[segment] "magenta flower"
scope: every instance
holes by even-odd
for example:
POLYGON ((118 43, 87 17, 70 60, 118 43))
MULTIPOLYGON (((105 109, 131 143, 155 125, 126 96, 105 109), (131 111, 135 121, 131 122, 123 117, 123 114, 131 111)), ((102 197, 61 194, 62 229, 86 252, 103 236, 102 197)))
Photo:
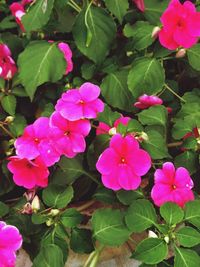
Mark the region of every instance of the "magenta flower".
POLYGON ((3 267, 15 267, 16 259, 16 251, 19 250, 22 244, 22 237, 19 232, 19 231, 15 226, 7 225, 5 222, 1 221, 0 222, 0 266, 3 267))
POLYGON ((13 179, 16 185, 26 187, 24 188, 31 189, 35 187, 35 186, 46 187, 48 184, 48 179, 49 173, 48 169, 40 157, 37 157, 37 158, 33 160, 29 160, 25 158, 22 159, 17 156, 14 156, 9 158, 10 161, 7 166, 11 173, 13 173, 13 179))
POLYGON ((40 118, 36 120, 33 124, 26 127, 24 131, 23 135, 16 140, 14 145, 15 145, 17 155, 21 158, 27 158, 28 160, 32 160, 39 156, 40 156, 46 165, 46 166, 50 166, 59 161, 60 157, 59 153, 56 149, 54 144, 54 140, 56 137, 54 134, 53 130, 50 128, 49 123, 49 118, 41 117, 40 118))
POLYGON ((105 123, 101 122, 99 122, 99 124, 97 128, 96 133, 97 135, 104 134, 109 134, 109 132, 112 128, 114 130, 115 128, 115 131, 117 127, 120 123, 126 126, 131 118, 130 117, 126 117, 122 116, 121 117, 117 119, 114 123, 114 125, 115 126, 111 127, 105 123))
POLYGON ((139 148, 139 144, 133 136, 129 135, 122 137, 121 134, 115 134, 111 139, 109 148, 106 149, 100 156, 96 165, 97 170, 102 174, 102 181, 105 187, 115 190, 123 189, 128 190, 133 190, 138 188, 141 182, 141 176, 147 173, 151 166, 151 158, 147 152, 139 148))
POLYGON ((200 37, 200 12, 197 12, 194 4, 189 1, 185 1, 183 5, 177 0, 171 0, 171 1, 168 7, 161 17, 161 21, 163 25, 163 27, 159 33, 159 38, 161 45, 171 50, 173 50, 181 46, 185 48, 189 48, 198 42, 198 37, 200 37))
POLYGON ((0 77, 1 77, 7 80, 11 79, 17 71, 17 68, 14 61, 11 56, 11 52, 7 45, 3 44, 0 44, 0 77))
POLYGON ((25 31, 24 27, 21 21, 23 15, 24 17, 25 13, 25 12, 23 4, 17 3, 18 2, 11 4, 10 7, 9 7, 12 14, 14 16, 17 23, 20 27, 23 32, 25 31))
POLYGON ((85 119, 83 118, 89 119, 96 118, 98 112, 102 112, 104 108, 104 104, 98 97, 100 94, 100 89, 98 86, 88 82, 82 85, 79 89, 73 89, 66 91, 68 92, 63 93, 61 99, 59 99, 55 107, 56 111, 60 112, 61 115, 65 118, 71 121, 75 121, 81 119, 85 119))
POLYGON ((67 44, 63 42, 62 42, 58 44, 58 47, 64 55, 64 57, 66 61, 67 65, 65 75, 66 75, 73 70, 72 54, 72 52, 68 44, 67 44))
POLYGON ((140 109, 145 109, 155 105, 162 105, 163 101, 159 97, 152 95, 150 95, 150 96, 145 94, 143 95, 138 98, 138 102, 135 103, 134 106, 140 109))
POLYGON ((145 7, 144 0, 133 0, 133 1, 137 7, 141 12, 144 12, 145 11, 145 7))
POLYGON ((184 206, 186 202, 194 200, 194 195, 191 189, 193 188, 193 182, 186 168, 180 167, 175 170, 173 163, 167 162, 163 164, 163 168, 161 169, 157 169, 155 172, 154 176, 155 184, 152 189, 151 194, 151 196, 155 204, 155 205, 160 206, 167 202, 173 202, 182 207, 184 206))
POLYGON ((62 117, 59 112, 55 112, 51 115, 50 120, 50 124, 53 129, 54 129, 54 133, 56 136, 55 145, 56 143, 56 148, 59 152, 59 153, 64 155, 70 158, 74 157, 77 153, 84 152, 86 147, 86 143, 84 137, 88 135, 90 131, 91 127, 90 122, 87 120, 70 121, 62 117))

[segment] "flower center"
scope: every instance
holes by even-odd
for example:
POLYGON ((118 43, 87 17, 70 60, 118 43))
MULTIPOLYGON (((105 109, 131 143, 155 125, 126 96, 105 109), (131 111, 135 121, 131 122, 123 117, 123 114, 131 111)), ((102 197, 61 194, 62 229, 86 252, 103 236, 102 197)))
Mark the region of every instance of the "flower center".
POLYGON ((79 104, 83 105, 84 103, 84 101, 83 100, 79 100, 79 104))
POLYGON ((174 190, 178 187, 174 184, 171 186, 172 190, 174 190))
POLYGON ((120 161, 121 164, 125 164, 126 162, 125 158, 123 156, 120 161))
POLYGON ((34 139, 35 143, 39 143, 39 139, 37 138, 34 139))
POLYGON ((69 130, 68 132, 67 130, 64 134, 65 136, 69 136, 70 134, 69 130))
POLYGON ((28 169, 32 169, 34 166, 29 162, 27 162, 26 166, 28 169))

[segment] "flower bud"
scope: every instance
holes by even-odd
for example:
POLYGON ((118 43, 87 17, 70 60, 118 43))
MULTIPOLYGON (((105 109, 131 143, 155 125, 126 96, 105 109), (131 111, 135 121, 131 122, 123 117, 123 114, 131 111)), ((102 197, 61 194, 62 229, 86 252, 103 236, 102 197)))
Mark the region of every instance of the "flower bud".
POLYGON ((148 237, 151 238, 158 238, 158 235, 154 232, 150 230, 148 232, 148 237))
POLYGON ((31 204, 33 212, 37 212, 40 208, 40 201, 38 196, 36 195, 33 200, 31 204))
POLYGON ((183 49, 178 50, 175 56, 177 58, 181 58, 185 56, 186 54, 186 49, 182 48, 183 49))
POLYGON ((116 134, 117 132, 116 127, 114 127, 109 130, 109 135, 111 135, 111 136, 116 134))
POLYGON ((157 26, 155 27, 154 27, 152 32, 151 37, 155 39, 157 38, 159 33, 161 29, 161 28, 157 26))
POLYGON ((61 212, 57 209, 51 209, 50 213, 48 214, 54 217, 60 213, 61 212))
POLYGON ((29 202, 24 205, 22 210, 21 211, 22 214, 32 214, 32 208, 30 203, 29 202))
POLYGON ((10 116, 7 116, 4 122, 9 124, 10 123, 14 121, 14 117, 10 116))
POLYGON ((46 225, 49 226, 53 225, 54 223, 55 222, 51 219, 49 219, 46 221, 46 225))
POLYGON ((170 242, 169 237, 170 236, 166 236, 165 235, 164 240, 167 244, 169 244, 169 240, 170 242))
POLYGON ((35 189, 31 190, 27 190, 29 191, 25 192, 23 196, 25 197, 27 201, 30 201, 34 198, 35 194, 35 189))

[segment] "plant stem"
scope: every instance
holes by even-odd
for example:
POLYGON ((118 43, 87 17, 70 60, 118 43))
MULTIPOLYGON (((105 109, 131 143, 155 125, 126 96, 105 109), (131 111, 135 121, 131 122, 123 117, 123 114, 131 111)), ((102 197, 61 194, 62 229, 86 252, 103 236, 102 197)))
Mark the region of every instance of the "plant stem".
POLYGON ((5 133, 12 138, 15 139, 15 138, 12 133, 3 126, 4 125, 0 123, 0 126, 5 133))
POLYGON ((66 3, 76 11, 79 13, 80 13, 81 9, 80 8, 76 8, 78 7, 74 5, 74 4, 70 2, 66 3))
POLYGON ((92 201, 89 201, 86 203, 76 208, 76 210, 80 212, 88 208, 93 205, 96 201, 94 200, 90 200, 92 201))
POLYGON ((75 6, 76 6, 76 7, 79 11, 80 13, 82 9, 81 8, 74 0, 70 0, 71 3, 75 6))
POLYGON ((184 143, 181 141, 178 142, 170 143, 167 145, 169 147, 173 147, 180 146, 184 143))
POLYGON ((185 103, 187 102, 180 96, 175 92, 165 83, 164 85, 167 90, 168 90, 178 98, 180 98, 178 99, 185 103))

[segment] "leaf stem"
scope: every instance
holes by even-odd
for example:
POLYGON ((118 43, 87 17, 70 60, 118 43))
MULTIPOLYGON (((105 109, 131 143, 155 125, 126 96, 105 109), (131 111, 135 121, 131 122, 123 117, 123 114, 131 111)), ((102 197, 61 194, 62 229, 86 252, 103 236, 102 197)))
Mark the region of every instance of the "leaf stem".
POLYGON ((168 90, 173 94, 180 100, 185 103, 187 102, 180 96, 175 92, 171 89, 173 88, 171 88, 165 83, 164 85, 167 90, 168 90))
POLYGON ((71 2, 66 3, 76 11, 79 13, 81 12, 81 9, 80 8, 76 8, 78 7, 71 2))
POLYGON ((76 6, 76 7, 79 11, 80 13, 82 9, 81 8, 74 0, 70 0, 71 3, 75 6, 76 6))
POLYGON ((177 142, 175 142, 167 144, 168 147, 173 147, 180 146, 184 143, 181 141, 177 142))
POLYGON ((4 127, 2 123, 0 123, 0 126, 3 131, 9 136, 14 139, 15 139, 14 135, 8 130, 4 127))

